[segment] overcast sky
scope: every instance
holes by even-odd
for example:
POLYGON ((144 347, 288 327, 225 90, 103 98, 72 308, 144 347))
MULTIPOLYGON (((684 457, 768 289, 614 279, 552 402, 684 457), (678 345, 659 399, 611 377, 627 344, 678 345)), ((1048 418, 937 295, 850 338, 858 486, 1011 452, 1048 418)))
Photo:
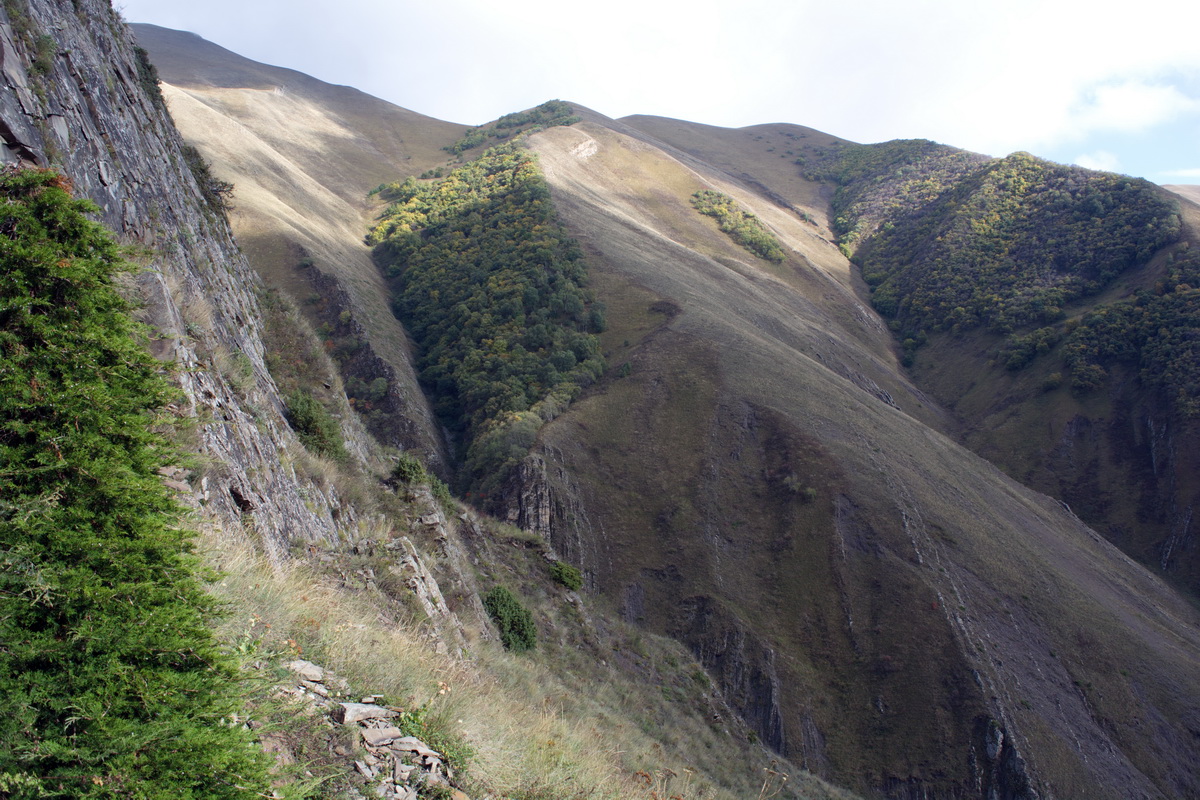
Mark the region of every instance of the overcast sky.
POLYGON ((347 84, 415 111, 454 122, 475 124, 555 98, 573 101, 615 118, 640 112, 729 127, 791 121, 859 142, 921 137, 996 156, 1022 149, 1053 160, 1142 176, 1160 183, 1200 183, 1200 3, 1195 0, 1003 0, 534 0, 506 3, 488 0, 113 0, 127 20, 187 30, 259 62, 296 69, 328 82, 347 84))

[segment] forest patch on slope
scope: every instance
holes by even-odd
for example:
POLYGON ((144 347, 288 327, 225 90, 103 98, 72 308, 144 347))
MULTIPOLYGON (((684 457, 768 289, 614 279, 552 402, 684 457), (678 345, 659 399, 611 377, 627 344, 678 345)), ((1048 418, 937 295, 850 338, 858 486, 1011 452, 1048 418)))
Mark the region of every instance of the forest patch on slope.
POLYGON ((390 203, 367 238, 377 260, 395 282, 394 310, 418 344, 420 376, 432 394, 435 410, 450 428, 465 435, 465 485, 486 493, 524 456, 542 424, 553 417, 602 374, 604 366, 596 334, 605 328, 603 309, 586 288, 587 273, 581 249, 558 224, 547 187, 530 153, 513 143, 491 149, 436 183, 411 179, 377 190, 390 203))
POLYGON ((1017 370, 1062 345, 1073 390, 1083 393, 1100 387, 1116 361, 1137 361, 1143 383, 1164 390, 1178 411, 1195 414, 1199 366, 1187 332, 1200 328, 1200 311, 1186 297, 1194 283, 1194 257, 1183 249, 1173 256, 1168 278, 1151 290, 1089 311, 1082 319, 1070 319, 1069 307, 1103 291, 1119 277, 1147 266, 1159 251, 1179 243, 1182 229, 1177 204, 1148 181, 1048 162, 1023 153, 992 159, 919 140, 844 147, 826 159, 819 175, 839 184, 833 203, 841 246, 860 268, 871 290, 873 306, 891 323, 908 364, 931 335, 981 328, 1004 338, 996 357, 1009 370, 1017 370))
POLYGON ((479 147, 487 143, 489 139, 510 139, 534 129, 573 124, 581 119, 570 105, 560 100, 550 100, 532 109, 506 114, 490 125, 471 128, 459 140, 443 149, 457 156, 467 150, 479 147))
POLYGON ((774 263, 783 262, 784 255, 778 241, 756 216, 742 208, 732 197, 713 190, 701 190, 692 195, 691 202, 699 213, 715 218, 720 229, 739 245, 758 256, 774 263))

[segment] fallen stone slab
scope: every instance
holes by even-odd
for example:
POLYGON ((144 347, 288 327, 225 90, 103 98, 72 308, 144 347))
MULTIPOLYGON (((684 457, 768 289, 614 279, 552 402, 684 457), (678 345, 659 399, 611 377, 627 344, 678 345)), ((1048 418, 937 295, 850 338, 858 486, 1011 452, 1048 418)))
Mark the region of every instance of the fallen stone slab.
POLYGON ((413 752, 422 757, 431 757, 440 760, 441 755, 429 747, 424 743, 415 737, 407 736, 398 738, 389 745, 394 750, 413 752))
POLYGON ((362 737, 368 746, 373 747, 383 747, 389 744, 394 740, 403 737, 403 732, 398 728, 390 726, 389 727, 373 728, 365 728, 361 730, 362 737))
POLYGON ((333 709, 332 716, 334 721, 346 725, 370 719, 388 719, 398 716, 399 712, 374 704, 350 703, 340 703, 333 709))
POLYGON ((324 670, 316 664, 306 660, 299 659, 290 662, 285 665, 286 668, 295 673, 303 680, 316 682, 320 682, 324 680, 324 670))

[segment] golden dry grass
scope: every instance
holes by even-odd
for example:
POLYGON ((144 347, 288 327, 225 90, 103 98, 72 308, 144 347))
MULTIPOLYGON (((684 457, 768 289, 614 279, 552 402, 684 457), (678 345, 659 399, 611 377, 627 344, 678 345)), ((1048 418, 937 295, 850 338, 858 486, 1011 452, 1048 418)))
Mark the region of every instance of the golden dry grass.
POLYGON ((1200 185, 1169 185, 1163 187, 1200 206, 1200 185))
POLYGON ((366 195, 379 184, 422 172, 447 160, 440 148, 458 138, 466 127, 419 115, 346 87, 330 85, 296 72, 251 62, 193 35, 141 24, 134 31, 161 73, 163 93, 179 131, 213 165, 213 175, 235 185, 230 221, 240 245, 266 283, 300 301, 315 292, 308 275, 296 266, 307 257, 321 272, 333 276, 349 295, 354 318, 368 331, 374 352, 392 368, 403 395, 410 399, 423 437, 422 450, 439 451, 437 428, 412 371, 407 336, 388 308, 388 292, 363 240, 370 219, 378 209, 366 195))
MULTIPOLYGON (((767 774, 716 750, 709 761, 691 765, 663 746, 662 737, 647 736, 630 716, 645 700, 627 678, 568 657, 572 668, 564 673, 556 655, 518 656, 481 644, 468 660, 436 654, 420 621, 373 596, 341 589, 298 561, 274 566, 244 542, 210 531, 201 542, 207 560, 223 574, 212 590, 233 609, 219 633, 235 647, 254 642, 259 653, 307 657, 349 681, 354 694, 381 694, 393 706, 409 708, 428 704, 436 725, 466 739, 475 750, 467 784, 474 793, 489 791, 513 798, 651 798, 657 789, 685 798, 729 798, 750 796, 721 786, 741 786, 748 793, 767 774), (745 775, 714 775, 712 765, 726 762, 745 775)), ((811 777, 797 773, 791 783, 807 797, 849 798, 811 777)), ((642 646, 657 652, 665 648, 685 659, 676 645, 647 641, 642 646)), ((682 718, 679 738, 700 736, 682 718)), ((723 744, 730 752, 746 749, 723 744)))

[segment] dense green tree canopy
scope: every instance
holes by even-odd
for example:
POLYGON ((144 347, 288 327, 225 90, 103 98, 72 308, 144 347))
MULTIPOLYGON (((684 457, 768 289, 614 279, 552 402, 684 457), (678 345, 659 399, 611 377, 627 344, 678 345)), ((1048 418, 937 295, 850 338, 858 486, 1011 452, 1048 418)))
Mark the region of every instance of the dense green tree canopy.
POLYGON ((571 125, 581 120, 570 105, 560 100, 550 100, 528 111, 514 112, 503 116, 490 126, 481 126, 469 129, 465 135, 452 145, 445 147, 445 150, 455 155, 461 155, 464 151, 484 145, 489 139, 506 139, 531 130, 549 127, 571 125))
POLYGON ((1072 369, 1072 388, 1085 391, 1100 387, 1113 367, 1121 363, 1134 366, 1142 383, 1162 391, 1176 412, 1186 417, 1200 416, 1200 287, 1200 254, 1189 248, 1182 248, 1171 257, 1166 278, 1152 290, 1138 292, 1133 298, 1102 306, 1083 316, 1067 338, 1064 350, 1067 363, 1072 369))
POLYGON ((811 177, 837 182, 834 208, 841 246, 861 267, 877 310, 892 321, 909 358, 929 334, 983 327, 1007 337, 999 355, 1006 368, 1019 369, 1061 346, 1075 391, 1101 388, 1115 364, 1134 365, 1143 383, 1163 392, 1177 412, 1190 416, 1200 413, 1200 311, 1195 287, 1200 286, 1200 259, 1180 239, 1182 226, 1176 205, 1159 189, 1143 180, 1046 162, 1021 152, 994 160, 925 141, 898 141, 875 145, 845 145, 807 165, 811 177), (1123 273, 1145 267, 1158 252, 1174 247, 1165 281, 1129 299, 1100 306, 1068 325, 1066 307, 1099 293, 1123 273))
POLYGON ((500 475, 527 451, 542 421, 552 417, 603 372, 597 333, 604 328, 603 311, 585 288, 586 270, 581 250, 556 221, 548 189, 528 151, 511 144, 492 149, 433 184, 410 179, 381 189, 382 196, 392 201, 367 239, 376 246, 376 258, 396 280, 395 311, 418 343, 421 378, 432 390, 436 410, 450 426, 467 434, 467 466, 475 482, 500 475))
POLYGON ((156 472, 176 457, 158 431, 165 425, 160 409, 175 394, 161 367, 142 347, 145 336, 114 287, 114 274, 125 268, 107 231, 84 216, 96 207, 71 198, 61 177, 52 172, 7 170, 0 174, 0 795, 20 797, 250 798, 266 790, 265 773, 242 731, 219 724, 233 697, 233 672, 205 626, 214 607, 198 581, 188 533, 180 528, 180 509, 156 472))
POLYGON ((902 335, 910 337, 955 326, 966 328, 982 325, 1004 334, 1021 327, 1057 321, 1067 303, 1098 292, 1124 271, 1147 262, 1162 247, 1178 239, 1181 223, 1173 206, 1145 181, 1050 163, 1021 152, 973 166, 969 159, 940 151, 934 155, 932 169, 898 169, 893 174, 897 189, 889 193, 848 190, 835 203, 838 225, 848 238, 859 237, 853 254, 872 290, 877 310, 896 321, 902 335), (864 237, 860 222, 873 216, 886 221, 864 237), (871 208, 871 197, 878 205, 896 203, 885 212, 871 208))

